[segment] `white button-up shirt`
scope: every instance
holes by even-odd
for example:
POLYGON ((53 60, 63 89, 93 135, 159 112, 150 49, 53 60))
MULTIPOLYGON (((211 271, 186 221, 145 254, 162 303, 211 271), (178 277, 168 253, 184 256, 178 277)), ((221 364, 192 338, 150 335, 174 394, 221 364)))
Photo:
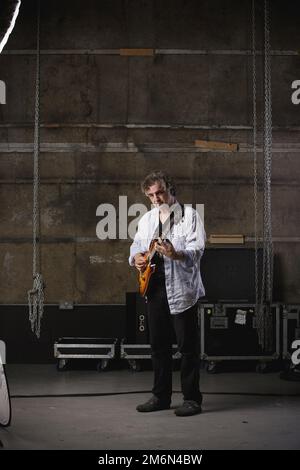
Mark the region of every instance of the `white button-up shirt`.
MULTIPOLYGON (((177 314, 186 310, 195 304, 199 298, 205 295, 205 290, 202 282, 200 270, 200 262, 205 246, 205 231, 200 217, 197 211, 189 206, 184 206, 184 215, 178 223, 175 222, 168 236, 176 251, 180 251, 184 255, 184 259, 180 260, 172 260, 171 258, 164 256, 165 281, 167 297, 171 314, 177 314)), ((143 215, 139 222, 137 231, 130 249, 129 264, 134 266, 134 256, 138 253, 144 253, 149 250, 149 246, 155 235, 159 222, 159 208, 154 208, 143 215)))

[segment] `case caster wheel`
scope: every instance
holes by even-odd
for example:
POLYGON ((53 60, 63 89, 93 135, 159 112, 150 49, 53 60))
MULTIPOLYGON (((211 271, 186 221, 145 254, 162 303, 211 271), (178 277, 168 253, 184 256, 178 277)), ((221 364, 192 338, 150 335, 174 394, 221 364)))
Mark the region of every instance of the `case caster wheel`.
POLYGON ((101 372, 106 370, 108 365, 109 361, 108 359, 102 359, 102 360, 98 362, 96 367, 98 372, 101 372))
POLYGON ((68 360, 66 359, 59 359, 56 366, 57 370, 57 371, 62 372, 66 370, 67 368, 68 360))
POLYGON ((135 372, 140 372, 142 369, 141 362, 136 360, 129 360, 128 362, 131 370, 135 372))
POLYGON ((268 367, 266 363, 262 362, 261 362, 256 365, 256 372, 259 373, 266 373, 268 369, 268 367))
POLYGON ((206 366, 206 369, 207 373, 214 374, 217 372, 217 363, 213 361, 209 361, 206 366))

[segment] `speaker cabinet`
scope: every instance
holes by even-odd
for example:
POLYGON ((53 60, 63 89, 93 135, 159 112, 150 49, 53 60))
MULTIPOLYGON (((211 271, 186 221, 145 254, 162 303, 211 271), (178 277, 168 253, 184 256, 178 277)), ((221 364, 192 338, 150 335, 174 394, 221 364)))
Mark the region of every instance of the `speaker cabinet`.
POLYGON ((140 344, 149 344, 149 336, 147 320, 147 316, 146 303, 144 298, 140 296, 140 294, 136 292, 126 292, 126 337, 127 343, 140 344))

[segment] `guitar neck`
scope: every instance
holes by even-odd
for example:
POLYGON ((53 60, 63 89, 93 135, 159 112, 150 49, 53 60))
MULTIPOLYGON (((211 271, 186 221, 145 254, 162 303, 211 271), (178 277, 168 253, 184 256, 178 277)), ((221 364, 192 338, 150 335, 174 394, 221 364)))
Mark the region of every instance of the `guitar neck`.
MULTIPOLYGON (((172 227, 174 223, 178 223, 183 217, 183 206, 179 206, 181 207, 181 211, 177 211, 169 216, 167 220, 164 222, 164 226, 167 222, 169 222, 166 227, 162 232, 162 233, 159 238, 164 239, 165 239, 169 231, 171 231, 172 227)), ((150 251, 149 256, 149 261, 151 261, 157 250, 154 248, 150 251)))
MULTIPOLYGON (((150 252, 149 255, 149 261, 151 261, 157 251, 154 247, 150 252)), ((164 239, 166 236, 169 230, 169 227, 163 231, 159 238, 164 239)))

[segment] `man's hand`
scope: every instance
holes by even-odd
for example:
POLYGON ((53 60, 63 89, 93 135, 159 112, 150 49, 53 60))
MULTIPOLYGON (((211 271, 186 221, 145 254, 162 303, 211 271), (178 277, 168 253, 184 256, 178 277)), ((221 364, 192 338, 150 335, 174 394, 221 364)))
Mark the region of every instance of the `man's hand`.
POLYGON ((155 243, 155 248, 157 252, 161 254, 174 260, 181 260, 185 257, 184 256, 181 252, 177 252, 172 244, 169 240, 163 241, 162 242, 160 238, 159 241, 155 243))
POLYGON ((144 255, 141 253, 137 253, 134 257, 134 263, 136 268, 140 271, 144 271, 147 265, 147 261, 145 259, 144 255))

